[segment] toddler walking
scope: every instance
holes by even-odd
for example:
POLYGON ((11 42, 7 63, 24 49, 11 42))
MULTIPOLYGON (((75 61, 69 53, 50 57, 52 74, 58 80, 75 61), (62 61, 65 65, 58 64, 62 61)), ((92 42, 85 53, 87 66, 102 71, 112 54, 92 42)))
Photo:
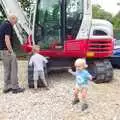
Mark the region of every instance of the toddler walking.
POLYGON ((92 77, 86 69, 88 66, 86 63, 86 61, 87 60, 83 59, 80 58, 76 60, 75 63, 76 70, 74 73, 71 68, 70 70, 69 68, 68 72, 69 72, 76 77, 76 81, 75 85, 76 83, 74 90, 74 99, 72 103, 73 105, 77 103, 81 100, 82 100, 82 111, 83 111, 88 108, 88 105, 86 99, 87 95, 88 85, 89 80, 92 80, 92 77))

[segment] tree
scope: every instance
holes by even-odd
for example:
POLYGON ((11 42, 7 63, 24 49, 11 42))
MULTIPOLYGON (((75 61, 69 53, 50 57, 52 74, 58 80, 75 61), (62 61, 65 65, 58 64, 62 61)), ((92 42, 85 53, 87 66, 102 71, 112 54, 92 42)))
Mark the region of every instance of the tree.
POLYGON ((118 12, 112 19, 112 23, 114 27, 114 29, 120 29, 120 12, 118 12))
POLYGON ((111 23, 112 19, 112 14, 108 12, 107 12, 103 9, 102 9, 100 5, 93 5, 92 10, 93 14, 93 18, 100 19, 105 19, 110 21, 111 23))
POLYGON ((28 15, 30 11, 31 0, 17 0, 20 2, 21 6, 26 13, 27 11, 28 15))
POLYGON ((1 5, 0 6, 0 24, 6 17, 6 15, 1 5))
POLYGON ((6 18, 6 15, 1 5, 0 6, 0 11, 3 18, 6 18))

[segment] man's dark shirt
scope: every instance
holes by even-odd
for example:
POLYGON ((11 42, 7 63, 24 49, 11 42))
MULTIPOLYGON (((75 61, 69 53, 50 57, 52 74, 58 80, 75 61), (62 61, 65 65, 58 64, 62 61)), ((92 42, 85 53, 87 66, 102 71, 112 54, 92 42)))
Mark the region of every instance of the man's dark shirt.
POLYGON ((6 44, 5 41, 5 35, 9 35, 10 37, 11 46, 13 43, 12 42, 13 32, 13 28, 10 22, 8 21, 3 22, 0 26, 0 50, 7 50, 6 44))

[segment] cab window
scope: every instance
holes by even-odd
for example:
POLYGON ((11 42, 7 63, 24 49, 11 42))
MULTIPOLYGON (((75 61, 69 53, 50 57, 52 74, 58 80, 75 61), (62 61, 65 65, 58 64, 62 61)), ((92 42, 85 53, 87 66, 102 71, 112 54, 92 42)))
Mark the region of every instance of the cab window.
POLYGON ((99 35, 103 36, 107 35, 107 33, 101 30, 94 30, 93 33, 93 35, 99 35))

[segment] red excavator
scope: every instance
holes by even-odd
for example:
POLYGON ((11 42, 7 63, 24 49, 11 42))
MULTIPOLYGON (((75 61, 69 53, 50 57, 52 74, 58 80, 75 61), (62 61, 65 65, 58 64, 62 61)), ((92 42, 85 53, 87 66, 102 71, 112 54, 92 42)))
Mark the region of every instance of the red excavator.
POLYGON ((94 76, 95 80, 94 80, 96 83, 107 82, 111 81, 113 76, 113 71, 109 58, 112 54, 113 50, 113 31, 112 24, 107 21, 103 20, 92 20, 92 15, 91 4, 90 0, 38 0, 35 7, 36 8, 33 15, 33 21, 32 36, 28 37, 30 38, 27 43, 23 45, 24 50, 28 52, 31 51, 31 44, 37 44, 41 46, 40 54, 45 55, 43 56, 49 57, 48 70, 49 71, 54 69, 58 69, 71 67, 71 66, 76 58, 86 58, 87 62, 89 66, 88 69, 90 73, 94 76))

